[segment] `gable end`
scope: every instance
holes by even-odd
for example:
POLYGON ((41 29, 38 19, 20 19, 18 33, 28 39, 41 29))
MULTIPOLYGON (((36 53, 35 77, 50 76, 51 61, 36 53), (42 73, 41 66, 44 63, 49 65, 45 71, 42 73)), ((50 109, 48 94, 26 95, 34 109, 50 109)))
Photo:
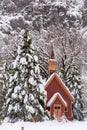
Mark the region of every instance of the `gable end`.
POLYGON ((49 85, 55 77, 56 80, 64 91, 71 101, 75 100, 74 99, 74 98, 71 94, 69 90, 65 85, 60 78, 57 73, 53 73, 49 78, 47 81, 44 86, 46 91, 49 85))

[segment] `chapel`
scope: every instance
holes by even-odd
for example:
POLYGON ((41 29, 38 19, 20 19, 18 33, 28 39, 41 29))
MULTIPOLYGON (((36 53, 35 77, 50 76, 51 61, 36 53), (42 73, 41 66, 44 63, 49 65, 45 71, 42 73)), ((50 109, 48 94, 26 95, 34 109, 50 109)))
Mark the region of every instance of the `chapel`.
POLYGON ((73 119, 72 108, 72 104, 74 100, 74 98, 67 87, 63 82, 57 73, 56 70, 57 63, 54 55, 53 44, 54 43, 51 43, 50 48, 50 57, 48 61, 48 78, 44 86, 45 89, 47 93, 46 109, 50 112, 51 119, 52 118, 56 117, 57 118, 61 118, 64 114, 66 118, 71 121, 73 119))

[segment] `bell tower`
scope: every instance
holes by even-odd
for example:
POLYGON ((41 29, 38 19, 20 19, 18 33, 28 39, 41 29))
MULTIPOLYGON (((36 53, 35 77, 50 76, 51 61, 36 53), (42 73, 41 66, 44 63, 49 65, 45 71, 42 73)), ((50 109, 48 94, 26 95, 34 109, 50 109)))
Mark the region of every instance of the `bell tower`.
POLYGON ((51 41, 50 48, 50 59, 48 61, 48 78, 52 73, 56 72, 56 65, 57 63, 55 59, 53 47, 53 43, 51 41))

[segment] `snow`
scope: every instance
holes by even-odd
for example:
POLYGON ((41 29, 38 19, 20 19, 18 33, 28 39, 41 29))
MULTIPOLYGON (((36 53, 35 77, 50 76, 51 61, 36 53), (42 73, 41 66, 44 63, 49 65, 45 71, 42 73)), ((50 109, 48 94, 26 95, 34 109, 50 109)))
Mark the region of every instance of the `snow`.
POLYGON ((29 110, 32 114, 36 111, 35 110, 31 105, 29 108, 29 110))
POLYGON ((34 58, 36 62, 38 62, 38 58, 35 54, 34 58))
POLYGON ((9 105, 8 112, 9 112, 13 109, 12 105, 9 105))
POLYGON ((14 75, 14 79, 16 79, 18 75, 18 73, 17 71, 14 75))
POLYGON ((22 92, 22 95, 26 95, 24 94, 26 93, 24 89, 22 92))
POLYGON ((17 93, 18 91, 19 89, 20 91, 20 86, 19 85, 15 87, 14 92, 17 93))
POLYGON ((53 73, 44 84, 44 88, 46 85, 47 84, 48 84, 50 80, 51 80, 55 73, 53 73))
POLYGON ((65 105, 66 107, 67 105, 67 103, 66 102, 61 95, 61 94, 57 92, 57 93, 54 94, 49 101, 48 100, 47 106, 50 106, 56 97, 57 96, 59 96, 65 105))
POLYGON ((36 72, 40 73, 39 69, 39 65, 35 66, 35 73, 38 73, 36 72))
POLYGON ((27 57, 28 55, 28 61, 31 62, 32 58, 32 57, 30 54, 26 54, 27 57))
POLYGON ((32 77, 29 78, 29 82, 31 85, 34 81, 34 78, 32 77))
POLYGON ((18 50, 17 51, 19 55, 20 55, 22 51, 20 46, 18 46, 18 50))
POLYGON ((27 62, 25 58, 23 56, 20 60, 20 63, 23 65, 27 65, 27 62))
POLYGON ((17 96, 16 92, 15 95, 13 92, 12 97, 12 98, 16 98, 17 96))
POLYGON ((66 9, 66 3, 67 2, 63 1, 64 2, 58 1, 57 0, 53 2, 52 5, 57 6, 61 6, 61 5, 65 7, 66 9))
MULTIPOLYGON (((28 96, 26 95, 24 99, 24 103, 26 103, 27 102, 28 96)), ((26 104, 26 105, 27 105, 28 104, 26 104)), ((29 109, 29 106, 28 107, 29 109)))
POLYGON ((16 68, 18 60, 19 60, 20 56, 18 55, 15 61, 12 63, 14 68, 16 68))
POLYGON ((83 130, 81 129, 86 130, 87 128, 87 118, 86 120, 81 122, 77 121, 75 121, 69 122, 71 121, 65 122, 66 121, 58 122, 57 120, 47 121, 34 123, 28 122, 18 122, 13 124, 11 123, 7 123, 5 122, 1 124, 3 125, 0 125, 0 130, 21 130, 22 127, 24 127, 24 130, 49 130, 47 129, 52 130, 65 130, 63 129, 68 130, 83 130))
POLYGON ((29 96, 31 100, 34 100, 34 98, 33 94, 30 94, 29 96))

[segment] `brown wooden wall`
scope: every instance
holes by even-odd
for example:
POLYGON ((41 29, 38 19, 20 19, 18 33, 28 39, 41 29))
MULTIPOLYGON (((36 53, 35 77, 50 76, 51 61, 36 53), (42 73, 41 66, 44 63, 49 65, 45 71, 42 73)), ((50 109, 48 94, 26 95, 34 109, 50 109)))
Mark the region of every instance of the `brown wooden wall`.
POLYGON ((67 103, 67 108, 68 106, 67 110, 68 109, 66 113, 65 113, 67 117, 68 118, 72 118, 72 105, 71 101, 68 96, 62 88, 56 79, 57 78, 54 78, 51 83, 50 83, 46 89, 47 93, 47 103, 49 100, 54 94, 55 93, 59 92, 67 103))

